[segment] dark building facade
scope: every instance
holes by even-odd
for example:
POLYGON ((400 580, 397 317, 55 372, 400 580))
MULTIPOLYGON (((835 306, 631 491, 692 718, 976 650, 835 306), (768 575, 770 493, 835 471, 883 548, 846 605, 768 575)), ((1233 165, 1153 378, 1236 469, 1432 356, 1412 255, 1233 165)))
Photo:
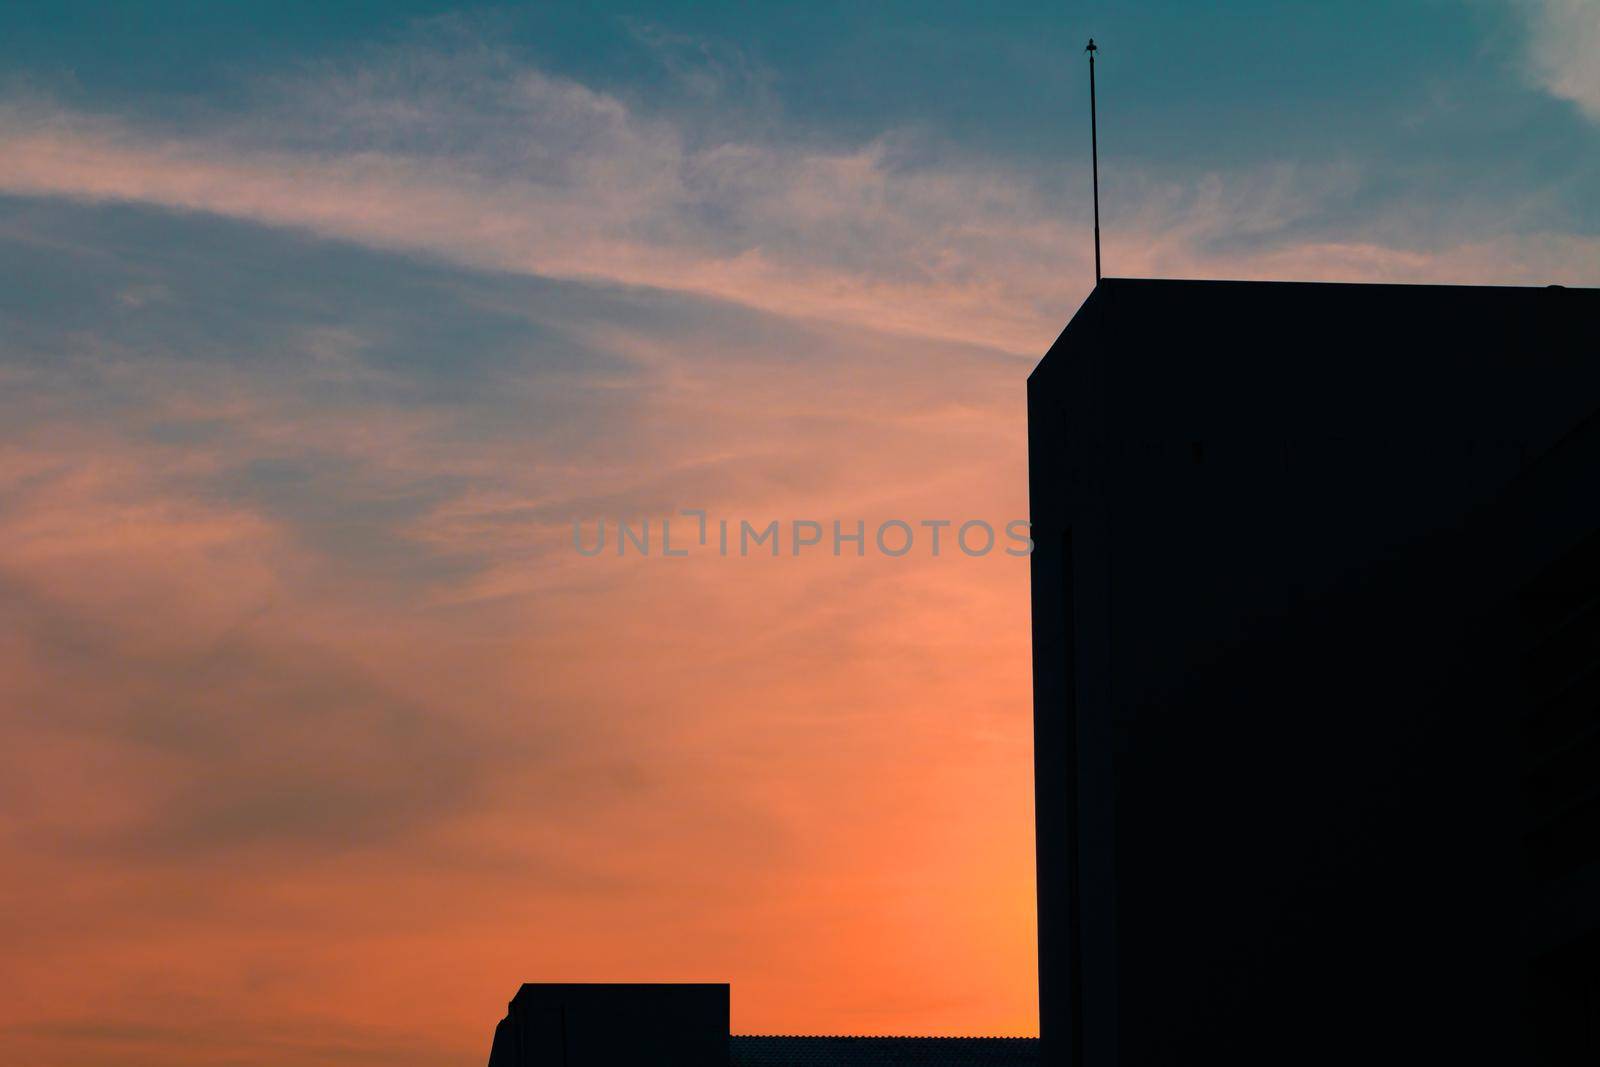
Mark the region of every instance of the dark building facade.
POLYGON ((1600 290, 1104 280, 1029 378, 1041 1016, 1044 1062, 1099 1067, 1185 1062, 1595 1062, 1600 770, 1596 739, 1600 660, 1600 430, 1587 418, 1600 407, 1600 290))

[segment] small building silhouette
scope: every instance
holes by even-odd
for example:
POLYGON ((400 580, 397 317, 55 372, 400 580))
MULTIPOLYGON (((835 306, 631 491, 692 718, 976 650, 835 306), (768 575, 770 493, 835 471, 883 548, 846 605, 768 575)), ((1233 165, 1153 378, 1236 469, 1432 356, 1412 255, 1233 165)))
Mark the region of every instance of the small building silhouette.
POLYGON ((505 1017, 496 1028, 488 1067, 606 1067, 647 1064, 663 1067, 703 1067, 728 1063, 729 1019, 729 986, 725 984, 524 983, 510 1003, 505 1017))
POLYGON ((529 984, 522 985, 495 1031, 488 1067, 847 1067, 1035 1067, 1038 1040, 1028 1038, 851 1036, 733 1035, 729 1033, 729 986, 725 984, 529 984))
POLYGON ((1036 788, 1043 1060, 1097 1067, 1165 1063, 1600 1062, 1600 594, 1600 314, 1600 290, 1118 280, 1107 278, 1088 299, 1029 379, 1036 788))

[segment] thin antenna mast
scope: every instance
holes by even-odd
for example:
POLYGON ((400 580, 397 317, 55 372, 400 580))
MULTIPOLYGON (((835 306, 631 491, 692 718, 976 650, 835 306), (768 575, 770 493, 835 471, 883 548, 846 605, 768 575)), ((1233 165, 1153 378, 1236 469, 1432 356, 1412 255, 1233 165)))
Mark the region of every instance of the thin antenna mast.
POLYGON ((1101 279, 1101 252, 1098 187, 1097 129, 1095 83, 1095 53, 1098 49, 1092 37, 1085 48, 1089 56, 1090 101, 1091 105, 1091 139, 1094 227, 1095 277, 1097 286, 1101 279))

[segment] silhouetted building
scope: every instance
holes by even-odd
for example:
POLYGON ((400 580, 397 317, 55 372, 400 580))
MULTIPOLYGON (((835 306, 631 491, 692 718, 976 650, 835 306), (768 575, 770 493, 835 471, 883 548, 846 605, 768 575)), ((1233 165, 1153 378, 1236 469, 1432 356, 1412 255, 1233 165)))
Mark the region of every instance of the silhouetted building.
POLYGON ((662 1067, 704 1067, 729 1063, 729 986, 725 984, 523 984, 508 1006, 507 1015, 496 1028, 488 1067, 629 1067, 646 1064, 662 1067))
POLYGON ((1176 1063, 1597 1062, 1600 950, 1600 427, 1584 420, 1600 406, 1600 291, 1588 290, 1104 280, 1029 378, 1041 1009, 1044 1062, 1092 1067, 1176 1063))
POLYGON ((731 1067, 1034 1067, 1038 1062, 1038 1039, 1025 1038, 960 1037, 736 1036, 731 1038, 731 1067))
POLYGON ((886 1067, 1034 1067, 1038 1061, 1038 1039, 982 1038, 770 1036, 729 1036, 729 986, 725 984, 524 984, 509 1005, 506 1016, 496 1028, 488 1067, 886 1067))

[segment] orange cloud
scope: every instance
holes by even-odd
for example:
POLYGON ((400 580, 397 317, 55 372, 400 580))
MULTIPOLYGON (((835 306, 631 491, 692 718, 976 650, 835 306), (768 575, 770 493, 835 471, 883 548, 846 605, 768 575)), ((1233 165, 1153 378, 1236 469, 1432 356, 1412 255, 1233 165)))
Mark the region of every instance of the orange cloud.
MULTIPOLYGON (((0 718, 8 957, 0 966, 0 1047, 26 1063, 213 1062, 222 1049, 242 1063, 446 1062, 481 1054, 501 1003, 523 979, 732 979, 739 1029, 1029 1033, 1035 1027, 1024 560, 962 557, 580 558, 569 547, 571 517, 652 519, 688 505, 736 518, 1018 517, 1024 508, 1018 360, 983 348, 701 308, 678 322, 616 312, 581 328, 611 359, 590 375, 545 362, 533 346, 484 383, 500 403, 532 409, 554 382, 565 404, 629 405, 601 439, 573 444, 562 422, 533 422, 510 435, 466 434, 484 401, 418 396, 384 333, 352 312, 339 328, 293 326, 226 360, 141 341, 127 314, 186 323, 194 278, 164 276, 165 300, 130 309, 106 286, 107 330, 46 335, 54 356, 31 372, 26 397, 49 421, 15 410, 1 463, 0 570, 9 639, 0 646, 11 699, 0 718)), ((306 308, 312 283, 288 283, 287 303, 306 308)), ((608 297, 616 308, 658 304, 642 295, 608 297)))

